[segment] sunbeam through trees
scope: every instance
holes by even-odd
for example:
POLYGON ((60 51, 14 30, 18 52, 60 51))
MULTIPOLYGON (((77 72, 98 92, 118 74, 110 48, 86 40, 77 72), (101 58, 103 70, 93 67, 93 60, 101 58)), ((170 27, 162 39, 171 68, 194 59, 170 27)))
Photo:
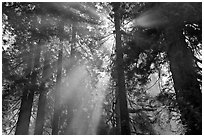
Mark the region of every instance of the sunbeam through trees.
POLYGON ((2 2, 2 135, 9 135, 202 135, 202 53, 202 2, 92 2, 2 2))

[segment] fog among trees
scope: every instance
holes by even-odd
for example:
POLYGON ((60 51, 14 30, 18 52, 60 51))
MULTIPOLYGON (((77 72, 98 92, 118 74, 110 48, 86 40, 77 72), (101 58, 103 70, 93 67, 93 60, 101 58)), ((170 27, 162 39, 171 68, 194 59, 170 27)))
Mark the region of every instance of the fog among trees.
POLYGON ((92 2, 2 2, 2 135, 9 135, 202 135, 202 51, 202 2, 92 2))

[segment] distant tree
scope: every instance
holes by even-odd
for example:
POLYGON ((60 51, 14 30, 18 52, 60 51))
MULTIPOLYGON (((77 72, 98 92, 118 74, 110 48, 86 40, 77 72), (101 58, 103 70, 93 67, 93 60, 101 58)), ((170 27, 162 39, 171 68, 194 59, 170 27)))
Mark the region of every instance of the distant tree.
POLYGON ((2 114, 3 134, 32 134, 33 130, 35 134, 141 134, 185 134, 202 134, 202 95, 201 91, 202 85, 201 52, 202 38, 201 3, 149 3, 137 2, 97 3, 36 3, 4 2, 2 6, 3 14, 2 66, 2 114), (156 85, 160 93, 155 97, 151 97, 148 93, 156 85), (153 84, 151 76, 157 74, 158 79, 153 84), (171 127, 171 122, 176 123, 177 129, 173 131, 171 127), (164 75, 168 75, 168 79, 163 80, 164 75))
POLYGON ((42 70, 43 72, 42 77, 42 81, 39 88, 40 95, 39 96, 38 107, 36 121, 34 134, 37 135, 42 135, 43 131, 44 124, 45 120, 45 116, 46 110, 45 112, 46 106, 46 102, 47 98, 46 93, 47 95, 47 89, 46 85, 45 85, 48 80, 49 76, 48 78, 49 74, 48 73, 50 68, 49 61, 49 51, 45 51, 44 53, 44 57, 43 70, 42 70))

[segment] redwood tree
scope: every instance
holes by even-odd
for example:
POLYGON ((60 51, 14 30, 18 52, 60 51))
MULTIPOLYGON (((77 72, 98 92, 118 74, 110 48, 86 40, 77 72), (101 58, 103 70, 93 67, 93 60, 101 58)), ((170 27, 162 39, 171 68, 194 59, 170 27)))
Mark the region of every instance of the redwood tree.
POLYGON ((120 131, 122 135, 128 135, 130 134, 129 117, 128 109, 127 104, 127 97, 125 87, 124 69, 123 66, 123 54, 121 37, 121 33, 120 26, 121 20, 120 3, 113 3, 114 17, 115 28, 116 38, 116 61, 117 79, 117 86, 118 98, 117 100, 119 101, 120 117, 120 131))
POLYGON ((49 63, 49 55, 48 57, 49 51, 45 51, 44 58, 43 74, 42 75, 42 82, 39 89, 40 94, 39 97, 38 108, 36 120, 35 129, 34 134, 37 135, 42 135, 43 131, 43 129, 45 118, 44 120, 45 115, 46 111, 45 113, 46 100, 47 88, 46 90, 45 84, 47 80, 46 78, 49 74, 48 73, 49 71, 48 70, 50 66, 49 63))
POLYGON ((58 52, 58 60, 57 75, 56 82, 57 82, 55 94, 54 107, 54 112, 52 124, 52 133, 53 135, 57 135, 58 134, 59 126, 60 110, 60 87, 62 76, 62 59, 63 51, 63 47, 61 46, 63 46, 61 43, 60 48, 58 52))
POLYGON ((21 101, 21 105, 18 119, 17 123, 16 130, 15 134, 18 135, 28 134, 29 128, 30 119, 31 115, 33 100, 35 91, 39 90, 37 88, 36 81, 37 83, 37 77, 39 66, 39 62, 41 49, 41 45, 31 45, 36 47, 31 47, 31 49, 34 49, 35 52, 32 51, 34 50, 31 50, 31 56, 33 52, 34 61, 30 61, 30 64, 28 64, 28 74, 27 79, 28 77, 28 83, 25 87, 21 101), (34 64, 32 69, 32 63, 34 64))
POLYGON ((187 45, 186 41, 185 43, 185 38, 183 34, 183 30, 179 27, 175 27, 168 30, 168 37, 171 42, 169 46, 169 51, 168 49, 167 53, 170 63, 170 68, 172 75, 172 76, 174 82, 174 86, 176 94, 176 97, 178 105, 180 111, 183 124, 185 124, 187 128, 187 130, 186 134, 195 135, 200 134, 201 136, 202 132, 202 96, 201 89, 199 83, 197 79, 197 75, 195 70, 193 56, 192 52, 187 45))

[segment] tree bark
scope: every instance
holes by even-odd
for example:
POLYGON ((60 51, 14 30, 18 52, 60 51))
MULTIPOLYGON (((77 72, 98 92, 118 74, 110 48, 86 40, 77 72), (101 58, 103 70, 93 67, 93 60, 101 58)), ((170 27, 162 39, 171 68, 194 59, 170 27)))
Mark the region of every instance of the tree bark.
POLYGON ((48 70, 50 65, 49 64, 48 52, 46 52, 44 58, 45 59, 44 62, 43 71, 42 78, 42 82, 40 88, 40 94, 38 104, 38 108, 36 121, 34 134, 37 135, 42 135, 43 133, 44 120, 45 115, 46 99, 46 94, 47 92, 45 87, 46 79, 46 78, 49 74, 48 75, 48 70))
POLYGON ((61 44, 60 47, 58 57, 58 64, 57 75, 56 82, 57 82, 55 94, 54 97, 55 95, 54 104, 54 113, 52 125, 52 133, 53 135, 57 135, 59 130, 59 126, 60 110, 60 86, 61 82, 62 68, 62 62, 63 48, 63 44, 61 44))
POLYGON ((123 60, 122 43, 121 38, 120 23, 121 19, 120 12, 120 3, 113 3, 114 15, 115 28, 116 36, 116 61, 117 79, 117 83, 118 97, 120 113, 120 124, 121 134, 124 135, 130 135, 129 117, 128 109, 127 104, 127 97, 125 87, 125 80, 124 75, 123 60))
POLYGON ((187 128, 186 134, 193 135, 198 134, 202 135, 202 95, 198 80, 197 79, 195 69, 194 67, 193 56, 190 49, 187 47, 187 43, 185 42, 185 38, 183 34, 182 29, 173 27, 175 28, 168 29, 167 36, 168 40, 170 43, 169 48, 167 52, 167 55, 170 62, 170 68, 173 78, 174 84, 174 88, 176 93, 176 97, 179 109, 180 109, 181 117, 183 124, 185 124, 187 128))
MULTIPOLYGON (((28 65, 28 79, 29 83, 25 89, 23 93, 23 95, 21 101, 21 105, 18 119, 15 134, 18 135, 27 135, 29 131, 29 126, 31 114, 32 109, 32 105, 34 96, 34 93, 37 89, 36 85, 37 75, 38 74, 37 70, 39 67, 39 60, 40 58, 41 44, 38 48, 36 45, 35 51, 33 56, 34 58, 34 66, 32 71, 32 66, 32 60, 28 65)), ((31 54, 32 56, 33 48, 33 47, 31 47, 31 54)))

